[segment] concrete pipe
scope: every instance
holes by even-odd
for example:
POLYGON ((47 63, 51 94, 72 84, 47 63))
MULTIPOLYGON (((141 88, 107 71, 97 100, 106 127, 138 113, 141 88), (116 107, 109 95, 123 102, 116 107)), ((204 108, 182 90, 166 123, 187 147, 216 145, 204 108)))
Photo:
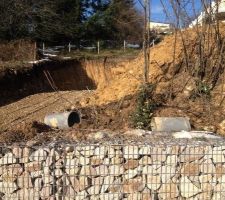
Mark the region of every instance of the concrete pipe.
POLYGON ((74 124, 79 123, 80 123, 80 115, 76 112, 65 112, 61 113, 55 113, 45 116, 44 121, 45 124, 49 126, 54 128, 65 129, 72 127, 74 124))

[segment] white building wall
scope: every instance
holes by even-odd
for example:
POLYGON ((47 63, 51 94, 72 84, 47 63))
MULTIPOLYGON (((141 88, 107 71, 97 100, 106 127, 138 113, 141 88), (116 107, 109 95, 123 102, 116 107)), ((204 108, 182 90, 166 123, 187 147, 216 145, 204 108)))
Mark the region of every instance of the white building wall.
MULTIPOLYGON (((198 24, 198 25, 202 25, 203 21, 204 17, 205 19, 206 14, 205 12, 201 12, 198 18, 193 21, 192 22, 189 26, 191 28, 198 24)), ((212 13, 212 15, 215 15, 216 12, 217 14, 217 6, 214 0, 211 5, 212 6, 208 8, 207 11, 208 13, 212 13)), ((221 0, 221 2, 219 4, 218 9, 218 13, 220 13, 225 12, 225 0, 221 0)), ((212 16, 214 17, 216 16, 212 16)), ((223 22, 225 22, 224 20, 223 22)))

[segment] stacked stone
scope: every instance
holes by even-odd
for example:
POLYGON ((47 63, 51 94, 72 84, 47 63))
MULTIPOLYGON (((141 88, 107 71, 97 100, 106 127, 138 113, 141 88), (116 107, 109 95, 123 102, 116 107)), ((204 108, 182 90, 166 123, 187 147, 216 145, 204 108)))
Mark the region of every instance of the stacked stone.
POLYGON ((35 200, 62 199, 83 199, 110 200, 125 199, 129 200, 174 199, 191 199, 195 200, 220 199, 225 199, 225 146, 214 147, 210 146, 168 146, 164 147, 159 145, 154 146, 142 145, 75 145, 77 146, 39 148, 17 147, 2 149, 0 161, 0 199, 31 199, 35 200))

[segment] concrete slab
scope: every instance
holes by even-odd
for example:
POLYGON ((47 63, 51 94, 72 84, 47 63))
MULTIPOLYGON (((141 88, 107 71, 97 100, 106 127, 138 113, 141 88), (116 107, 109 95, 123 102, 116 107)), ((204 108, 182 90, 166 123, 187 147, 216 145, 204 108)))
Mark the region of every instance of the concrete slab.
POLYGON ((191 126, 188 118, 180 117, 154 117, 151 122, 152 131, 163 132, 170 132, 187 131, 191 131, 191 126))

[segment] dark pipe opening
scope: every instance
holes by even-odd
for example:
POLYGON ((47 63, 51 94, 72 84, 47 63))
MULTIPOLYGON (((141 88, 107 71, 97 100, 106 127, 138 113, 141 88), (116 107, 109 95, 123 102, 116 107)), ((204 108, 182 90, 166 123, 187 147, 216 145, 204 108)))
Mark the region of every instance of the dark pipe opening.
POLYGON ((78 123, 80 123, 80 115, 76 112, 71 112, 69 116, 68 117, 68 126, 71 127, 75 124, 78 123))

